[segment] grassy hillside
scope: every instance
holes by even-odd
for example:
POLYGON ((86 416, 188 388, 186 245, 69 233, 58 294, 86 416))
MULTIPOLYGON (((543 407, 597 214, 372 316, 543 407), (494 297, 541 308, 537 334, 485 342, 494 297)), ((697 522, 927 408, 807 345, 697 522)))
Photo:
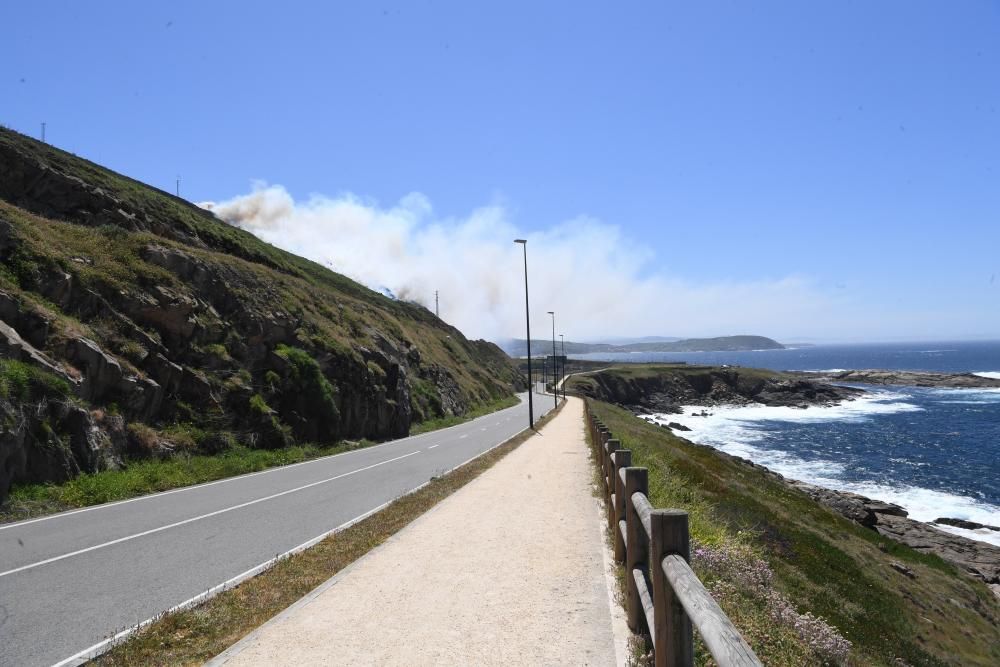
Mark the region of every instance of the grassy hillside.
POLYGON ((844 662, 861 665, 1000 665, 1000 605, 990 590, 935 556, 919 553, 839 516, 761 468, 750 466, 707 447, 695 445, 607 403, 591 400, 592 409, 633 454, 633 465, 648 467, 651 503, 656 507, 676 507, 690 511, 695 568, 766 665, 794 665, 844 662), (901 572, 894 564, 910 571, 912 577, 901 572), (837 635, 852 643, 847 648, 837 635))
POLYGON ((0 417, 10 428, 0 440, 0 502, 11 483, 66 480, 81 472, 121 466, 129 460, 170 456, 177 453, 213 454, 239 447, 274 449, 305 443, 332 444, 346 438, 377 439, 405 435, 413 424, 449 418, 508 398, 524 381, 503 352, 490 342, 469 340, 420 305, 390 299, 319 265, 276 248, 182 200, 17 133, 0 129, 0 325, 0 356, 21 362, 70 390, 33 412, 15 397, 3 396, 0 417))

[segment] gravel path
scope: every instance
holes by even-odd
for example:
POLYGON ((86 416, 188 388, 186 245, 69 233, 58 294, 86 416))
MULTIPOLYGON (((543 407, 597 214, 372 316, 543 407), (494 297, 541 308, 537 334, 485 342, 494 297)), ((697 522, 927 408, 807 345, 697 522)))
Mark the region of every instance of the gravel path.
MULTIPOLYGON (((213 665, 310 664, 349 665, 615 665, 622 661, 620 639, 617 652, 609 594, 605 546, 598 502, 592 493, 593 473, 584 437, 583 402, 572 397, 558 417, 504 459, 381 546, 214 660, 213 665)), ((616 609, 615 624, 620 627, 620 615, 616 609)))

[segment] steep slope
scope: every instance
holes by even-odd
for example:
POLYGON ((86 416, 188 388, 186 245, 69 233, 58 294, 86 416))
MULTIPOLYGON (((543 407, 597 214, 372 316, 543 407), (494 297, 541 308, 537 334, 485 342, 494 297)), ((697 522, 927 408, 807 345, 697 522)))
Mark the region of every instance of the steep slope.
POLYGON ((10 131, 0 131, 0 356, 7 360, 0 368, 0 502, 12 483, 66 479, 79 472, 118 465, 125 459, 182 450, 219 451, 237 442, 256 447, 281 447, 295 440, 331 442, 344 438, 383 438, 406 435, 412 422, 451 415, 511 394, 525 382, 499 347, 484 341, 470 341, 420 305, 392 300, 312 262, 280 250, 182 200, 10 131))

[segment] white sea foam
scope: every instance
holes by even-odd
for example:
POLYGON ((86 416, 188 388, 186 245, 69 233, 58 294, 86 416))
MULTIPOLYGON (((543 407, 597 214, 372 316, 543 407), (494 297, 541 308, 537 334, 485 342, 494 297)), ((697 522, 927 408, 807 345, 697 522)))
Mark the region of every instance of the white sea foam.
POLYGON ((974 375, 987 378, 996 379, 1000 379, 1000 372, 996 371, 984 371, 982 372, 976 372, 972 374, 974 375))
POLYGON ((846 372, 848 369, 838 368, 833 368, 829 369, 807 370, 802 372, 813 373, 839 373, 846 372))
MULTIPOLYGON (((911 486, 882 484, 872 481, 853 482, 842 479, 843 465, 831 460, 806 460, 792 453, 767 447, 769 432, 760 422, 769 421, 812 423, 839 421, 865 422, 874 416, 919 411, 924 409, 906 401, 909 396, 904 393, 882 391, 833 406, 814 406, 806 409, 757 405, 734 407, 683 406, 683 414, 658 414, 650 416, 650 420, 662 424, 677 422, 692 430, 679 434, 690 440, 713 446, 727 453, 754 461, 788 477, 829 488, 853 492, 905 507, 914 520, 930 522, 940 517, 958 518, 989 525, 1000 525, 1000 507, 959 495, 911 486), (709 416, 698 416, 704 412, 709 416)), ((1000 546, 1000 531, 971 531, 938 526, 944 530, 1000 546)))

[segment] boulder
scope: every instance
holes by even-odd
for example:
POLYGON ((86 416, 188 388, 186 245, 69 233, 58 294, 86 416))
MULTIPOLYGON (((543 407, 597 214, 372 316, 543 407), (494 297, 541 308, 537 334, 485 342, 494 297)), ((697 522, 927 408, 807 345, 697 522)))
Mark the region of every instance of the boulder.
POLYGON ((82 398, 92 401, 99 401, 107 396, 113 391, 120 389, 123 373, 119 362, 113 357, 107 354, 93 341, 84 337, 79 337, 68 340, 65 352, 67 358, 82 370, 84 377, 80 392, 82 398))
POLYGON ((0 321, 0 356, 13 359, 27 363, 35 367, 53 374, 67 381, 72 385, 77 384, 60 367, 46 355, 22 339, 15 329, 3 321, 0 321))
POLYGON ((178 364, 172 362, 160 353, 150 355, 145 361, 144 368, 155 379, 162 388, 164 394, 168 396, 173 395, 180 391, 184 373, 184 369, 178 364))
POLYGON ((1000 527, 978 523, 961 519, 951 518, 938 518, 933 522, 937 524, 948 525, 970 530, 981 530, 986 529, 994 531, 1000 531, 1000 527))

